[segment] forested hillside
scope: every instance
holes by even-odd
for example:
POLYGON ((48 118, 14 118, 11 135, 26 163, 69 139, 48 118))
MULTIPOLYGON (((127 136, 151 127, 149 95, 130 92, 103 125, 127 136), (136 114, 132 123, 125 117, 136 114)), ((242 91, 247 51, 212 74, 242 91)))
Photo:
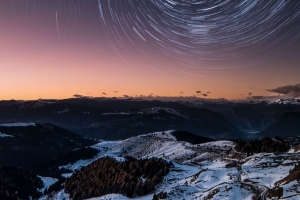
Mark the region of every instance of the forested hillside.
POLYGON ((41 188, 43 187, 43 183, 41 179, 35 175, 30 171, 22 168, 16 167, 0 167, 0 199, 3 200, 18 200, 16 199, 29 200, 31 196, 34 199, 40 196, 42 194, 38 192, 37 193, 37 188, 41 188))
POLYGON ((269 153, 276 152, 285 152, 289 150, 290 148, 288 142, 284 142, 281 138, 274 139, 268 137, 258 140, 252 140, 248 141, 242 140, 238 140, 236 141, 237 145, 235 147, 236 150, 240 152, 247 153, 248 155, 252 155, 254 153, 258 153, 265 152, 269 153))
POLYGON ((65 190, 74 200, 78 199, 95 197, 113 193, 119 193, 129 197, 145 195, 153 190, 156 184, 158 184, 169 171, 169 168, 173 165, 160 158, 154 158, 138 160, 127 156, 125 161, 120 162, 113 158, 109 157, 104 157, 81 169, 75 173, 65 181, 65 190))

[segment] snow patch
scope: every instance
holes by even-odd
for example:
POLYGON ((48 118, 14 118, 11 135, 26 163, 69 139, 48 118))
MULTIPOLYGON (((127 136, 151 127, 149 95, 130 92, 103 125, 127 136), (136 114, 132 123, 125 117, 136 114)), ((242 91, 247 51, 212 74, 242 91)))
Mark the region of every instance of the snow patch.
POLYGON ((36 126, 36 124, 34 123, 8 123, 6 124, 0 124, 0 126, 7 127, 21 127, 32 126, 36 126))
POLYGON ((38 190, 41 192, 43 192, 47 189, 53 184, 58 181, 58 179, 49 177, 47 177, 37 176, 43 181, 44 187, 38 190))
POLYGON ((0 132, 0 138, 9 137, 13 137, 15 136, 5 134, 0 132))

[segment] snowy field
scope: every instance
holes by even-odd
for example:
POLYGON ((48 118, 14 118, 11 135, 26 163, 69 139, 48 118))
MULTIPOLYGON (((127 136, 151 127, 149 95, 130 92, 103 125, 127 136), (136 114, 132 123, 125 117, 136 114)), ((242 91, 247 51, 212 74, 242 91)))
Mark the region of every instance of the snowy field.
MULTIPOLYGON (((280 181, 288 176, 297 159, 292 159, 299 154, 291 152, 278 155, 263 153, 258 154, 242 159, 237 162, 237 159, 228 157, 228 153, 234 147, 234 143, 230 141, 218 141, 195 145, 185 142, 179 141, 170 133, 173 131, 164 131, 139 136, 120 141, 103 141, 91 147, 101 151, 94 158, 87 160, 80 160, 73 164, 69 164, 61 167, 74 171, 102 157, 107 156, 113 157, 120 162, 124 161, 124 156, 129 155, 139 158, 160 157, 173 162, 174 166, 170 172, 156 188, 156 193, 163 192, 168 192, 168 199, 196 199, 203 200, 207 199, 238 200, 246 200, 257 199, 259 195, 263 194, 266 188, 271 189, 277 187, 282 187, 285 199, 300 199, 300 193, 299 184, 296 180, 289 183, 280 181), (234 161, 236 165, 228 165, 233 163, 234 161)), ((130 198, 117 194, 111 194, 91 199, 95 200, 129 200, 130 198)), ((70 197, 62 191, 50 197, 55 200, 67 199, 70 197)), ((152 200, 153 193, 145 196, 132 198, 138 200, 152 200)), ((68 178, 72 173, 62 175, 68 178)), ((47 197, 43 197, 40 199, 47 199, 47 197)))

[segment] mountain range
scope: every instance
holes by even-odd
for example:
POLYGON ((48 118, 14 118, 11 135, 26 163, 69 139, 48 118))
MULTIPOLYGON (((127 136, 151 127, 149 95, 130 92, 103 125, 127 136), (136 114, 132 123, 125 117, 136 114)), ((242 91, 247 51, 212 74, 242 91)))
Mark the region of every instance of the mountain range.
POLYGON ((61 100, 9 101, 0 101, 0 123, 31 122, 42 124, 49 123, 56 125, 85 137, 96 139, 113 140, 124 139, 146 133, 170 129, 190 131, 198 135, 215 139, 248 139, 259 138, 263 136, 276 136, 285 137, 284 133, 276 131, 275 124, 280 124, 281 128, 292 135, 298 134, 299 126, 298 128, 297 114, 291 115, 290 112, 300 112, 300 105, 299 100, 283 100, 276 102, 269 102, 265 101, 255 102, 232 102, 226 101, 214 102, 206 101, 182 102, 184 101, 173 102, 153 100, 153 101, 137 99, 95 98, 73 98, 61 100), (290 119, 288 123, 280 123, 286 115, 290 115, 290 119))

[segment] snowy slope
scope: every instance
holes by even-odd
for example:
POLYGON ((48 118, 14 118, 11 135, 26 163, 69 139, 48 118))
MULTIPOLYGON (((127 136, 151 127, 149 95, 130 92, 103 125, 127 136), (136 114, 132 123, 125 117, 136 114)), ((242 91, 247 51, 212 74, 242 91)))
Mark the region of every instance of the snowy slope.
MULTIPOLYGON (((156 187, 156 193, 163 192, 168 192, 168 199, 222 199, 226 200, 237 199, 257 199, 260 194, 265 195, 267 188, 283 187, 284 195, 288 199, 295 199, 295 195, 300 195, 299 184, 296 180, 289 183, 282 182, 281 180, 288 176, 290 171, 294 166, 298 159, 292 159, 299 155, 291 151, 288 153, 276 155, 269 153, 261 153, 246 158, 246 155, 241 155, 241 160, 231 156, 237 154, 233 148, 235 144, 230 141, 219 141, 193 145, 189 143, 181 141, 177 141, 170 131, 151 133, 134 137, 121 141, 104 141, 92 146, 92 147, 100 150, 99 154, 93 158, 88 160, 80 160, 76 163, 63 166, 60 168, 66 168, 74 171, 102 157, 107 156, 113 157, 122 163, 124 156, 129 155, 138 158, 160 157, 173 162, 174 166, 168 175, 164 178, 163 182, 156 187)), ((119 194, 111 194, 91 199, 95 200, 105 200, 112 199, 128 200, 130 199, 119 194)), ((154 194, 133 198, 137 200, 151 200, 154 194)), ((55 199, 68 196, 62 192, 56 194, 55 199)), ((63 174, 67 177, 72 174, 63 174)))
POLYGON ((49 177, 45 177, 39 176, 43 182, 44 186, 44 187, 38 190, 41 192, 43 192, 47 189, 53 184, 58 181, 58 179, 49 177))
POLYGON ((35 123, 8 123, 4 124, 0 124, 0 126, 7 127, 20 127, 31 126, 35 126, 35 123))
POLYGON ((0 138, 9 137, 13 137, 15 136, 5 134, 0 132, 0 138))

